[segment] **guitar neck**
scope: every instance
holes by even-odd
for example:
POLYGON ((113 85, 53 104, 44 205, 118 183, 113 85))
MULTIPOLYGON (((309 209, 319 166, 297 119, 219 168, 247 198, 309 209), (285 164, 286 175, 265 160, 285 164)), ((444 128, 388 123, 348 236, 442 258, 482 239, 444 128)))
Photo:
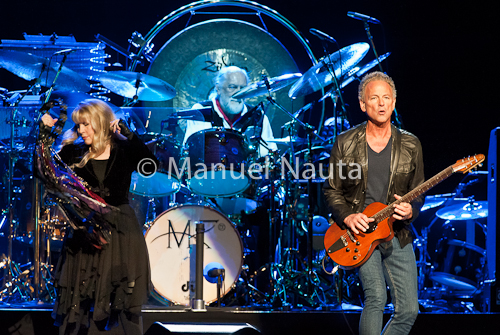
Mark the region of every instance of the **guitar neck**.
POLYGON ((375 220, 374 223, 380 222, 388 218, 394 214, 394 205, 404 202, 410 203, 416 198, 446 179, 454 173, 453 167, 450 166, 417 187, 399 199, 395 201, 385 208, 372 216, 375 220))

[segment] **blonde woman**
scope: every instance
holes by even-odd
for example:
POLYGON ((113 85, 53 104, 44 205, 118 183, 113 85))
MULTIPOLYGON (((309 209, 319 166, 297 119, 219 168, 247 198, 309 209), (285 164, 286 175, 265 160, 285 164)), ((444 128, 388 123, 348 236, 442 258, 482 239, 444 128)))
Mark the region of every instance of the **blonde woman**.
MULTIPOLYGON (((56 270, 55 277, 57 297, 53 312, 53 316, 61 334, 92 334, 110 331, 119 334, 143 334, 141 311, 142 304, 146 302, 149 293, 150 277, 147 249, 140 225, 133 210, 128 204, 128 195, 132 172, 137 170, 142 173, 154 173, 155 157, 138 137, 128 129, 123 121, 117 120, 109 105, 99 99, 90 99, 84 101, 71 113, 75 126, 65 134, 62 148, 58 155, 80 177, 87 183, 87 187, 109 204, 119 209, 104 216, 112 226, 111 241, 100 249, 89 244, 84 235, 77 230, 67 235, 56 270)), ((43 125, 53 127, 56 120, 46 113, 42 118, 43 125)))

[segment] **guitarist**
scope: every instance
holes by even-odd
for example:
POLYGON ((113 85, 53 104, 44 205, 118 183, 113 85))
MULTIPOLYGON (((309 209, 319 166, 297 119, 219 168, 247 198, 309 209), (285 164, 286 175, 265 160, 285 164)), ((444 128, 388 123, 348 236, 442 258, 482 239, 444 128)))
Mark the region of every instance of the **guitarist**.
MULTIPOLYGON (((362 213, 366 206, 376 201, 386 205, 394 201, 424 182, 424 173, 421 144, 417 137, 406 131, 398 129, 390 123, 396 101, 396 89, 393 80, 383 72, 374 72, 367 75, 361 80, 358 91, 358 97, 361 110, 367 115, 367 121, 339 135, 332 149, 330 161, 330 175, 324 186, 324 192, 327 204, 334 221, 344 229, 349 228, 354 235, 366 231, 369 227, 368 223, 375 220, 362 213)), ((394 309, 394 313, 384 329, 382 334, 408 334, 418 314, 417 268, 412 243, 410 224, 416 218, 424 200, 420 197, 410 203, 401 203, 395 207, 393 217, 395 221, 393 227, 396 238, 378 245, 368 260, 359 267, 359 277, 363 287, 365 299, 359 327, 361 335, 382 333, 383 324, 383 312, 386 305, 387 296, 386 287, 389 286, 394 309)))

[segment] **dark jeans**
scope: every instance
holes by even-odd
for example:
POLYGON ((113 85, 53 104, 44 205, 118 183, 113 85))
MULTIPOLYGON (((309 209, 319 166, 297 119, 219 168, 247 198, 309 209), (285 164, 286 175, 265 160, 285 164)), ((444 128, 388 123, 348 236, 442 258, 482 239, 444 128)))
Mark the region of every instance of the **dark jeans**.
POLYGON ((365 302, 360 321, 360 335, 379 335, 381 331, 383 335, 404 334, 409 333, 418 314, 419 307, 418 302, 417 273, 416 262, 412 244, 407 245, 401 250, 398 238, 396 237, 390 241, 379 245, 374 251, 369 260, 359 268, 359 276, 364 289, 365 302), (392 302, 394 306, 394 313, 389 321, 382 332, 384 309, 387 301, 387 286, 389 286, 392 302))

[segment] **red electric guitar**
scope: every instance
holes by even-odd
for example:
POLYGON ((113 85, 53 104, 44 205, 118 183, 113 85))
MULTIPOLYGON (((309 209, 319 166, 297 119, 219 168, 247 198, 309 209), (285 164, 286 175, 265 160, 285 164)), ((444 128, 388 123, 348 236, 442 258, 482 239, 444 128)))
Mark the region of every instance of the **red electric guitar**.
POLYGON ((479 154, 474 156, 465 158, 458 161, 414 189, 398 200, 388 205, 376 202, 367 206, 363 213, 375 219, 374 221, 369 223, 369 229, 365 232, 361 232, 357 235, 352 232, 348 229, 341 229, 336 223, 332 224, 325 234, 324 243, 326 251, 329 257, 342 268, 347 269, 351 269, 359 266, 366 262, 373 252, 376 246, 383 242, 390 241, 394 236, 392 224, 395 220, 392 216, 394 212, 394 205, 403 202, 409 203, 413 200, 456 172, 467 172, 484 161, 485 155, 479 154))

